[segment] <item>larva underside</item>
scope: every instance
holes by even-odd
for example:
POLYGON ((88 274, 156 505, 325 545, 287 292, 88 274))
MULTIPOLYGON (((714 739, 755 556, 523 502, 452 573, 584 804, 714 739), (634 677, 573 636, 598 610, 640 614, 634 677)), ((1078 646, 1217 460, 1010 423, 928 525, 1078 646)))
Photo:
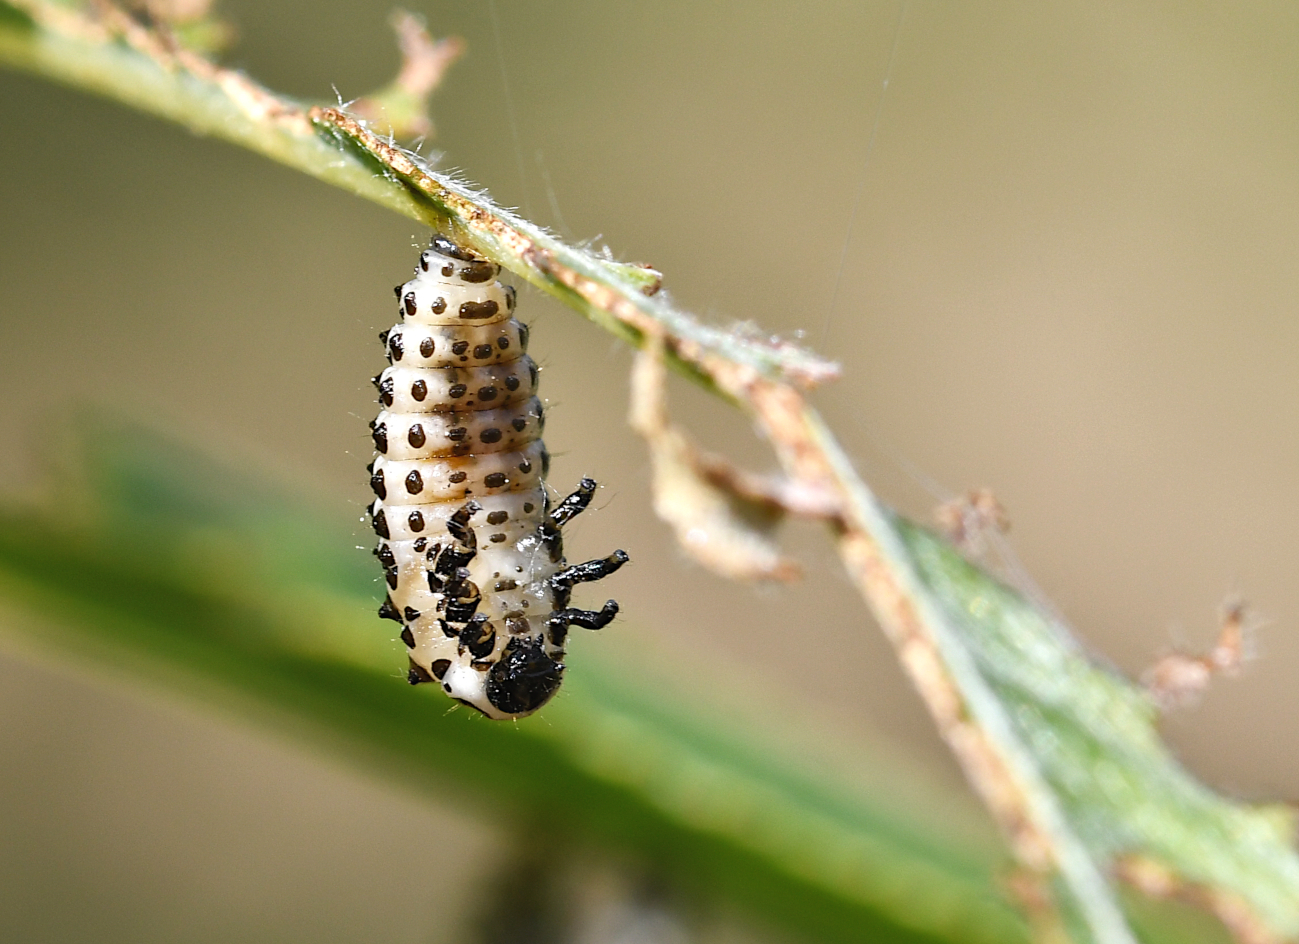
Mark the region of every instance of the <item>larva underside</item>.
POLYGON ((438 235, 420 258, 413 280, 397 287, 403 321, 380 335, 391 365, 375 378, 382 410, 371 427, 378 456, 370 466, 372 487, 378 497, 369 508, 388 591, 379 615, 399 621, 410 658, 409 683, 436 682, 455 699, 495 719, 524 717, 552 698, 562 681, 564 648, 569 626, 601 629, 617 615, 618 604, 610 599, 598 612, 569 607, 572 586, 609 575, 629 559, 625 552, 567 567, 563 556, 561 527, 589 504, 597 484, 585 477, 576 491, 552 508, 543 481, 550 460, 543 443, 544 411, 536 393, 539 372, 527 354, 528 328, 512 318, 515 291, 495 280, 500 269, 438 235))

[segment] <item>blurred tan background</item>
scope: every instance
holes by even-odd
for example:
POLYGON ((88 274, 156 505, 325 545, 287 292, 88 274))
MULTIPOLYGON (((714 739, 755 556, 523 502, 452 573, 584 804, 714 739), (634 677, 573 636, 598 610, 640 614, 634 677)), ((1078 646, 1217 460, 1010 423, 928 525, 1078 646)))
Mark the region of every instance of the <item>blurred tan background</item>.
MULTIPOLYGON (((870 163, 863 162, 899 18, 897 3, 527 3, 447 0, 414 8, 470 44, 433 107, 443 159, 537 222, 659 268, 682 306, 718 321, 744 319, 807 342, 843 362, 844 378, 816 398, 875 486, 904 511, 925 519, 944 489, 991 486, 1011 512, 1014 546, 1029 572, 1093 651, 1133 674, 1172 644, 1208 647, 1223 597, 1238 590, 1264 619, 1249 668, 1164 725, 1181 758, 1212 785, 1244 797, 1299 799, 1299 319, 1299 14, 1292 5, 957 3, 909 0, 870 163)), ((0 72, 0 480, 8 490, 36 487, 54 424, 78 403, 108 404, 225 456, 307 484, 322 508, 356 519, 365 501, 372 375, 383 360, 375 333, 393 321, 391 285, 405 278, 426 235, 402 219, 255 157, 82 95, 0 72)), ((0 938, 27 941, 454 941, 450 912, 472 876, 427 874, 415 847, 451 835, 490 869, 492 833, 257 731, 222 723, 183 703, 36 661, 0 643, 0 938)), ((810 576, 790 589, 728 586, 686 563, 648 509, 645 452, 625 427, 627 351, 564 309, 528 291, 520 299, 543 373, 557 488, 590 473, 607 486, 569 543, 575 557, 626 547, 635 562, 609 584, 627 619, 581 646, 624 647, 653 669, 751 698, 757 720, 777 711, 814 741, 828 731, 951 786, 960 778, 819 533, 795 528, 790 542, 810 576)), ((383 3, 229 2, 221 5, 241 34, 229 58, 275 89, 313 99, 354 98, 388 81, 397 64, 383 3)), ((725 409, 680 386, 674 409, 709 444, 765 468, 768 456, 725 409)))

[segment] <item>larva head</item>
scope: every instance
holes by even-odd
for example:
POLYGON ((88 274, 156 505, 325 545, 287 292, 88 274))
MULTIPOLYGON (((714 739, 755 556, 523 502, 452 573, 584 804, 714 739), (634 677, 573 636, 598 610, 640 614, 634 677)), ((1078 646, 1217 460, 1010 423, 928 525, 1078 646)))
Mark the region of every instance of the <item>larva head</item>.
POLYGON ((522 717, 537 710, 550 700, 560 687, 564 666, 546 655, 540 638, 519 638, 510 641, 500 659, 488 673, 485 688, 486 697, 495 709, 511 717, 522 717))
POLYGON ((446 660, 446 666, 436 666, 443 673, 440 682, 449 696, 495 720, 517 719, 532 714, 552 698, 561 685, 564 666, 547 655, 539 639, 520 638, 511 641, 495 664, 486 673, 462 661, 446 660))

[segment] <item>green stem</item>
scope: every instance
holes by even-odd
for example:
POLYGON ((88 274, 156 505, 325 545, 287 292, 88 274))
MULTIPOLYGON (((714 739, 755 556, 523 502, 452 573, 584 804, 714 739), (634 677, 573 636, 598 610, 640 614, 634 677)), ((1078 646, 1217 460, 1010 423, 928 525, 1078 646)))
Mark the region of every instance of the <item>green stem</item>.
POLYGON ((417 220, 427 220, 427 211, 408 191, 376 176, 373 168, 340 156, 336 144, 315 133, 298 103, 270 94, 236 73, 213 69, 209 75, 197 74, 178 62, 168 63, 146 55, 119 38, 98 35, 94 24, 52 4, 0 0, 0 62, 82 91, 91 92, 173 122, 197 134, 223 139, 417 220), (230 94, 244 84, 253 96, 260 91, 265 111, 260 114, 250 107, 255 98, 242 102, 230 94))
POLYGON ((414 155, 378 138, 357 122, 332 109, 314 109, 266 90, 240 73, 218 67, 187 50, 169 47, 124 17, 106 24, 44 0, 0 0, 0 62, 78 89, 93 92, 179 124, 198 134, 216 137, 248 149, 436 229, 454 230, 470 245, 631 344, 641 346, 647 331, 660 331, 673 339, 668 351, 676 368, 704 386, 712 386, 699 361, 709 355, 744 364, 766 376, 808 385, 835 377, 838 368, 796 347, 705 325, 663 300, 644 294, 658 285, 654 274, 635 266, 617 264, 559 242, 539 227, 494 204, 487 196, 427 167, 414 155), (393 173, 394 164, 403 161, 411 167, 408 175, 393 173), (625 309, 621 317, 610 312, 610 299, 625 309), (377 160, 379 150, 387 152, 388 160, 377 160), (593 291, 606 301, 592 303, 593 291), (574 290, 579 281, 588 289, 574 290))

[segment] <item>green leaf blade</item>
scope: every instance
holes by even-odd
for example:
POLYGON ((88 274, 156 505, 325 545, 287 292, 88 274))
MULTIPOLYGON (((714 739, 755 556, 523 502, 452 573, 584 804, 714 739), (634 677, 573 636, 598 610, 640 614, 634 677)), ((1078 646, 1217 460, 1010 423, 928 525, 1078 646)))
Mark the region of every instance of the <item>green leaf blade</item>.
POLYGON ((377 616, 377 570, 346 522, 317 518, 256 477, 212 466, 205 458, 137 430, 97 418, 82 425, 85 446, 50 508, 0 508, 0 596, 9 606, 48 616, 18 626, 47 650, 148 678, 297 734, 392 780, 525 834, 539 832, 558 845, 588 845, 647 863, 693 897, 723 905, 807 940, 909 944, 1012 944, 1028 940, 1022 921, 998 891, 998 852, 977 852, 906 820, 854 784, 814 773, 771 741, 704 710, 683 693, 638 679, 633 667, 581 654, 560 698, 538 718, 515 724, 491 722, 452 708, 441 693, 411 688, 402 681, 403 648, 377 616))
POLYGON ((1217 795, 1187 773, 1164 746, 1156 731, 1157 708, 1144 691, 1088 660, 1063 626, 1017 593, 979 570, 931 533, 898 519, 895 523, 923 583, 955 625, 978 671, 996 696, 1016 738, 1049 787, 1054 802, 1101 872, 1108 874, 1130 856, 1156 863, 1212 900, 1240 903, 1273 940, 1288 940, 1299 936, 1299 860, 1291 843, 1292 818, 1280 807, 1252 807, 1217 795))

